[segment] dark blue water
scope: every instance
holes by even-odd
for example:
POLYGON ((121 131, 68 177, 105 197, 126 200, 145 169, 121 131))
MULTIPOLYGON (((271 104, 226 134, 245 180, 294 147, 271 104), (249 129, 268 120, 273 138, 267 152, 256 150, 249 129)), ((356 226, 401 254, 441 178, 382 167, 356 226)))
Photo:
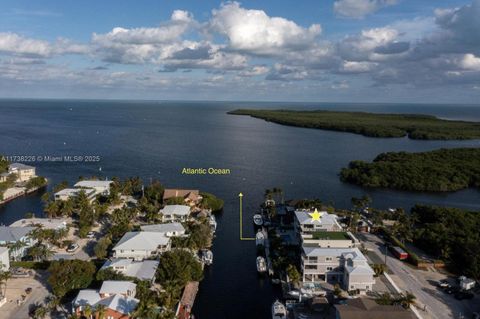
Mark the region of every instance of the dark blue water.
MULTIPOLYGON (((138 175, 148 182, 151 178, 161 180, 166 186, 195 188, 214 193, 225 199, 225 210, 220 218, 214 249, 215 263, 206 272, 194 311, 199 318, 215 319, 220 318, 268 318, 275 293, 269 283, 258 279, 255 270, 255 250, 252 243, 239 241, 238 226, 238 192, 244 193, 245 236, 253 235, 250 219, 266 188, 279 187, 284 188, 287 198, 315 197, 342 207, 349 207, 351 197, 369 193, 377 207, 409 207, 416 203, 438 204, 480 210, 480 191, 472 189, 448 194, 424 194, 379 190, 367 190, 340 182, 337 173, 353 159, 371 160, 379 153, 387 151, 424 151, 445 147, 480 147, 480 141, 417 141, 406 139, 375 139, 352 134, 282 126, 247 117, 226 115, 226 111, 239 107, 312 108, 432 114, 444 118, 480 121, 480 107, 468 106, 393 104, 300 104, 192 102, 60 101, 0 100, 0 125, 1 131, 0 154, 9 155, 57 156, 72 155, 98 155, 102 160, 98 163, 38 162, 32 164, 38 167, 38 173, 49 178, 53 184, 66 180, 73 182, 80 176, 125 177, 138 175), (183 167, 208 167, 229 168, 232 173, 227 176, 192 176, 180 175, 183 167)), ((30 212, 41 214, 40 193, 18 199, 0 208, 0 222, 8 224, 30 212)))

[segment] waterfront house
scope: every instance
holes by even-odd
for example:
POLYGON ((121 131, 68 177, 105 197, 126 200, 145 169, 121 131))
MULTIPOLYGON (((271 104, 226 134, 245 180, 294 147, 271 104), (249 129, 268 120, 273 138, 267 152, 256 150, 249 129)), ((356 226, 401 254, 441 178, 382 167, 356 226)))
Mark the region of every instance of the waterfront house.
POLYGON ((361 319, 363 318, 376 319, 394 318, 397 319, 413 319, 417 317, 412 312, 398 305, 380 305, 375 302, 375 300, 367 298, 357 298, 353 299, 348 299, 345 304, 335 305, 336 311, 336 319, 361 319))
POLYGON ((9 175, 11 175, 7 172, 3 172, 5 173, 0 173, 0 183, 6 182, 8 178, 9 175))
POLYGON ((170 238, 166 237, 163 233, 155 232, 147 232, 142 231, 138 232, 127 232, 120 240, 113 249, 114 253, 114 258, 130 258, 136 260, 142 260, 160 255, 164 252, 170 250, 171 245, 170 238))
POLYGON ((183 198, 185 204, 186 204, 190 206, 194 206, 200 203, 203 198, 200 194, 199 190, 179 189, 165 189, 163 197, 163 201, 164 203, 170 199, 179 198, 183 198))
POLYGON ((135 261, 131 259, 121 258, 113 258, 115 259, 107 260, 101 269, 111 269, 126 276, 136 278, 140 280, 145 280, 149 281, 153 283, 155 278, 155 274, 159 264, 159 261, 155 260, 151 260, 135 261))
POLYGON ((321 231, 342 231, 342 228, 337 219, 338 217, 334 214, 330 214, 325 211, 318 211, 315 209, 314 211, 308 210, 295 210, 295 220, 294 224, 295 230, 298 234, 304 234, 316 232, 321 231), (320 214, 319 220, 314 220, 311 215, 316 213, 320 214))
POLYGON ((163 233, 166 237, 182 236, 185 235, 185 229, 182 224, 177 222, 172 222, 174 223, 155 224, 151 225, 143 225, 140 227, 142 231, 155 232, 163 233))
POLYGON ((94 190, 95 194, 94 196, 98 195, 107 196, 110 194, 110 187, 113 182, 108 180, 103 181, 99 180, 84 180, 77 182, 74 186, 75 188, 80 189, 94 190))
POLYGON ((358 248, 326 248, 303 246, 301 259, 302 279, 304 283, 317 282, 328 282, 333 284, 338 283, 342 285, 345 290, 361 293, 372 290, 373 284, 375 283, 374 272, 368 264, 367 260, 359 250, 358 248))
POLYGON ((10 268, 9 249, 6 247, 0 247, 0 271, 8 271, 10 268))
POLYGON ((87 197, 92 201, 95 197, 96 193, 95 194, 95 190, 91 189, 70 188, 65 188, 65 189, 59 191, 54 194, 54 198, 57 202, 58 200, 62 201, 65 201, 69 199, 72 199, 79 195, 80 191, 84 191, 87 197))
POLYGON ((140 301, 134 297, 136 289, 136 285, 134 283, 126 281, 105 281, 99 291, 90 289, 86 289, 80 290, 76 298, 72 302, 72 312, 78 316, 84 315, 84 311, 88 305, 90 309, 94 309, 101 305, 105 307, 105 313, 104 318, 111 319, 128 319, 133 318, 132 315, 140 301))
POLYGON ((177 221, 186 221, 188 217, 190 214, 190 208, 189 206, 181 205, 168 205, 161 209, 159 213, 161 214, 162 222, 177 221))
POLYGON ((29 180, 34 177, 36 177, 36 171, 35 167, 27 165, 20 163, 12 163, 11 165, 10 163, 8 170, 8 174, 15 174, 17 178, 16 180, 19 182, 24 182, 29 180))
POLYGON ((57 218, 27 218, 25 219, 21 219, 14 222, 9 226, 14 227, 40 227, 43 229, 59 230, 67 228, 67 219, 57 218))
POLYGON ((35 229, 34 227, 18 227, 4 226, 0 226, 0 246, 5 246, 10 248, 10 257, 14 260, 20 259, 26 255, 26 250, 34 245, 36 241, 32 239, 29 235, 31 231, 35 229))

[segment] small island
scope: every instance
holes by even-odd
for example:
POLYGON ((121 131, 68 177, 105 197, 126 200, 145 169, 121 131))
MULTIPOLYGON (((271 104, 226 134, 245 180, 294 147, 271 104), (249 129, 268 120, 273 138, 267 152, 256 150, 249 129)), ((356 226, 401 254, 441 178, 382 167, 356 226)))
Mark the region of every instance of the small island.
POLYGON ((443 149, 418 153, 396 152, 383 153, 379 155, 370 163, 362 161, 351 161, 348 167, 341 170, 340 177, 342 181, 368 187, 388 188, 401 190, 442 192, 455 191, 472 187, 480 187, 480 148, 456 148, 454 149, 443 149))
POLYGON ((388 138, 392 137, 403 137, 407 136, 411 139, 424 140, 455 140, 476 139, 480 138, 480 123, 476 122, 457 121, 440 119, 434 116, 414 114, 386 114, 359 112, 349 112, 320 110, 308 111, 280 110, 264 110, 238 109, 227 113, 235 115, 245 115, 284 125, 354 133, 370 137, 388 138))

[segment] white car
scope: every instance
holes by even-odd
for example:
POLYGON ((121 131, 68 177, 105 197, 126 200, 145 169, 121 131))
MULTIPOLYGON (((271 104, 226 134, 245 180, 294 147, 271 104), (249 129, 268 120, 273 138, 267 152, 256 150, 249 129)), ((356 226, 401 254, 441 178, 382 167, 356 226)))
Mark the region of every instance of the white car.
POLYGON ((88 232, 86 237, 89 238, 94 238, 95 236, 95 232, 91 231, 88 232))
POLYGON ((74 244, 69 245, 66 250, 68 252, 75 252, 79 247, 79 245, 74 243, 74 244))

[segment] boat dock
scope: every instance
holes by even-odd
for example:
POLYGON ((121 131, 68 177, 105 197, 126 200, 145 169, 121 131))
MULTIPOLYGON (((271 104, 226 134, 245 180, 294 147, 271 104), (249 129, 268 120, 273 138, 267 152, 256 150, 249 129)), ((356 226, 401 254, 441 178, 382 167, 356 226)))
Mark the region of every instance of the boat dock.
POLYGON ((199 286, 199 282, 195 281, 191 281, 193 282, 188 282, 184 289, 180 302, 179 302, 176 314, 176 318, 181 319, 190 319, 191 313, 194 303, 198 290, 199 286))
POLYGON ((270 257, 270 245, 268 236, 268 232, 266 228, 262 226, 262 233, 263 233, 265 237, 264 242, 265 253, 267 265, 268 274, 272 277, 274 273, 272 263, 270 257))

